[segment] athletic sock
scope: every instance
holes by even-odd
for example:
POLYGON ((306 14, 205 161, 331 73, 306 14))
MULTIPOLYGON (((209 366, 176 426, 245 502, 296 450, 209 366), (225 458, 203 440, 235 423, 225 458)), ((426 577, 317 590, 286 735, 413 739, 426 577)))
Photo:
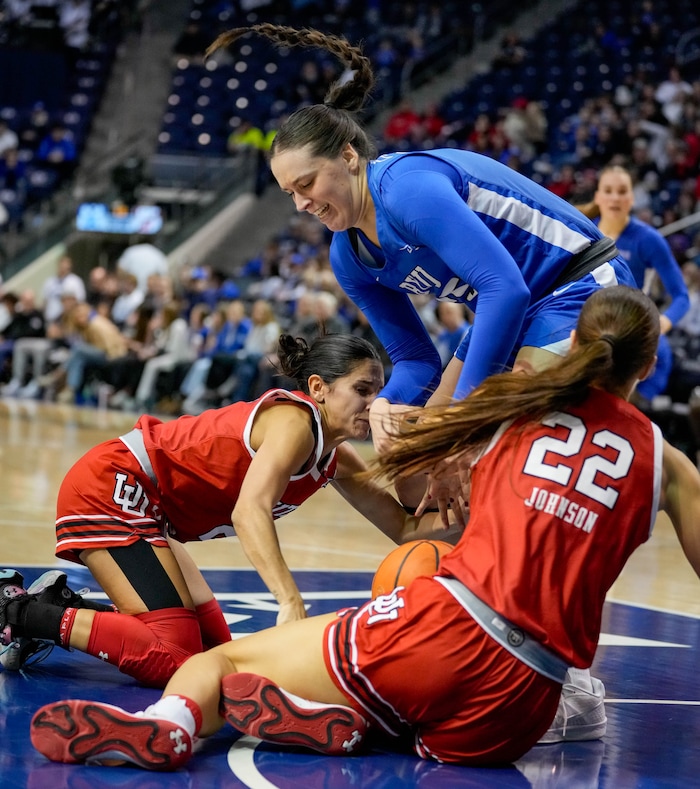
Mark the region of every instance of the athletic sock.
POLYGON ((164 696, 156 702, 148 707, 142 712, 143 716, 164 719, 184 728, 192 738, 196 736, 202 726, 202 714, 199 705, 189 698, 173 694, 164 696))
POLYGON ((569 667, 567 671, 568 678, 572 685, 589 693, 593 693, 594 692, 591 678, 590 669, 580 669, 569 667))

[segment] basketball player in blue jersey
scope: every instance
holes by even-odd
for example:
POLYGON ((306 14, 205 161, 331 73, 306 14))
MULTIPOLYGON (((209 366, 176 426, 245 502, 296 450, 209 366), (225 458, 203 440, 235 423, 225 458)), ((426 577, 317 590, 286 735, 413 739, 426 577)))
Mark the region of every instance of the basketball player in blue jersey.
POLYGON ((673 361, 672 349, 665 335, 686 313, 690 305, 687 288, 679 265, 674 258, 664 237, 654 228, 631 215, 634 200, 632 177, 626 169, 616 164, 601 170, 593 202, 600 216, 595 220, 602 233, 614 241, 630 269, 638 288, 644 287, 646 272, 655 269, 671 301, 660 316, 660 337, 655 371, 650 377, 638 384, 636 392, 648 401, 665 391, 673 361))
MULTIPOLYGON (((380 452, 388 439, 392 415, 413 405, 446 403, 465 397, 487 376, 511 367, 527 372, 542 369, 567 352, 580 310, 587 297, 600 288, 620 284, 635 285, 630 272, 614 245, 577 209, 513 170, 486 157, 465 151, 443 150, 376 156, 376 145, 352 116, 363 107, 375 81, 369 60, 344 38, 267 23, 225 32, 209 47, 207 55, 253 31, 281 47, 297 46, 327 50, 345 66, 344 77, 331 85, 323 103, 300 108, 283 121, 272 143, 269 163, 280 188, 291 196, 298 210, 314 214, 333 234, 330 263, 341 286, 366 317, 394 363, 391 378, 371 407, 370 419, 375 446, 380 452), (475 313, 472 329, 442 374, 440 357, 410 299, 411 294, 429 294, 467 304, 475 313)), ((606 731, 602 684, 586 671, 570 671, 557 715, 545 739, 550 742, 566 739, 594 739, 606 731)), ((455 518, 464 523, 458 486, 453 485, 455 518)), ((438 501, 445 523, 448 499, 442 491, 438 501)), ((418 505, 421 513, 431 493, 430 488, 418 505)))
POLYGON ((503 164, 476 153, 449 149, 376 156, 375 144, 351 114, 362 108, 375 80, 368 59, 346 40, 314 31, 265 24, 225 32, 209 50, 228 45, 252 29, 279 45, 323 48, 337 57, 354 76, 331 86, 323 104, 302 107, 281 124, 270 149, 270 167, 280 187, 292 197, 298 210, 315 214, 332 233, 331 264, 341 286, 368 320, 393 361, 393 374, 372 408, 372 431, 375 445, 380 451, 386 438, 386 415, 409 404, 437 403, 465 397, 488 375, 512 367, 524 370, 539 370, 566 352, 582 303, 597 288, 618 284, 634 285, 630 272, 614 246, 592 223, 571 205, 503 164), (473 327, 442 375, 440 357, 410 299, 411 294, 433 294, 438 298, 463 302, 475 312, 473 327))

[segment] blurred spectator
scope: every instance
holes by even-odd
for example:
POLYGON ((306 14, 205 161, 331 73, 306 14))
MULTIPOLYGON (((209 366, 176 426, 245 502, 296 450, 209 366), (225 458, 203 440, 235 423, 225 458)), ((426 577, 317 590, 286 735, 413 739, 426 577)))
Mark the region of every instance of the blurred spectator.
POLYGON ((64 308, 63 298, 68 294, 73 295, 77 301, 81 302, 86 300, 86 289, 82 278, 73 272, 73 263, 70 255, 64 254, 58 259, 56 274, 48 277, 43 286, 42 293, 44 316, 47 324, 55 322, 62 316, 64 308))
POLYGON ((36 153, 37 161, 55 172, 60 180, 65 180, 71 176, 77 164, 77 150, 70 133, 62 124, 54 124, 49 133, 41 141, 36 153))
POLYGON ((351 333, 356 336, 361 337, 372 344, 378 351, 384 369, 385 381, 388 381, 391 373, 392 367, 391 359, 364 314, 359 309, 356 313, 356 324, 351 333))
POLYGON ((338 299, 333 293, 322 290, 313 295, 315 319, 320 331, 325 334, 350 333, 350 324, 340 315, 338 310, 339 306, 338 299))
POLYGON ((685 99, 693 94, 693 89, 691 85, 682 78, 680 70, 677 66, 672 66, 669 70, 667 78, 659 84, 655 91, 654 96, 656 100, 661 106, 662 112, 664 116, 669 123, 674 124, 680 119, 683 109, 683 103, 685 99))
POLYGON ((322 103, 328 86, 323 78, 322 73, 316 61, 311 59, 306 59, 303 63, 300 70, 295 79, 293 89, 296 95, 296 102, 300 105, 307 105, 311 104, 322 103))
POLYGON ((59 16, 59 25, 62 31, 65 49, 69 64, 73 67, 82 53, 86 48, 90 39, 89 29, 92 11, 92 0, 63 0, 60 7, 59 16))
POLYGON ((516 149, 522 160, 528 161, 545 150, 547 139, 547 119, 538 102, 529 100, 523 97, 518 97, 512 103, 504 118, 503 125, 503 131, 509 141, 516 149))
POLYGON ((227 141, 227 149, 231 153, 249 150, 255 156, 256 164, 256 173, 255 194, 259 195, 263 193, 271 178, 266 156, 274 138, 274 133, 267 134, 261 129, 257 127, 248 119, 243 119, 239 127, 230 134, 227 141))
POLYGON ((431 102, 426 108, 421 117, 421 124, 425 133, 429 139, 437 140, 441 135, 445 126, 445 121, 441 114, 437 103, 431 102))
POLYGON ((69 287, 60 297, 60 312, 54 321, 46 321, 46 313, 44 309, 45 327, 45 334, 41 336, 26 336, 17 339, 14 344, 12 358, 12 378, 3 391, 3 396, 15 396, 23 398, 34 398, 39 396, 46 383, 50 383, 52 379, 44 379, 49 366, 58 364, 67 357, 67 338, 69 331, 69 314, 78 302, 74 292, 69 287))
POLYGON ((72 308, 68 317, 70 322, 69 336, 70 348, 66 359, 57 370, 50 374, 50 380, 43 380, 43 384, 55 387, 63 380, 65 384, 55 397, 58 402, 66 404, 75 403, 78 395, 82 392, 89 371, 103 366, 105 362, 127 355, 128 347, 126 339, 113 322, 95 311, 88 303, 83 301, 77 304, 72 308))
POLYGON ((20 147, 36 150, 48 131, 51 117, 44 103, 42 102, 36 102, 32 107, 30 112, 28 121, 24 126, 20 132, 20 147))
POLYGON ((173 51, 175 55, 196 59, 203 58, 206 49, 212 40, 209 35, 203 31, 199 23, 195 20, 190 19, 173 46, 173 51))
POLYGON ((546 185, 550 191, 566 200, 570 200, 576 184, 576 172, 573 164, 563 164, 560 169, 555 169, 552 173, 551 178, 546 185))
MULTIPOLYGON (((36 306, 34 290, 25 290, 19 296, 11 292, 4 294, 0 299, 7 311, 10 319, 0 332, 0 380, 5 380, 9 375, 13 349, 17 340, 24 337, 43 337, 45 333, 44 315, 36 306)), ((11 387, 3 394, 12 395, 11 387)))
POLYGON ((4 157, 0 157, 0 199, 6 207, 8 214, 7 219, 15 223, 17 227, 21 227, 23 215, 27 202, 30 186, 26 162, 19 158, 18 149, 12 148, 6 151, 4 157))
POLYGON ((678 321, 675 328, 681 330, 692 337, 700 337, 700 265, 693 261, 687 261, 682 268, 684 280, 687 286, 690 303, 690 307, 683 317, 678 321))
POLYGON ((424 39, 431 41, 441 38, 445 33, 449 22, 441 4, 436 2, 431 2, 427 8, 420 7, 416 21, 416 28, 424 39))
POLYGON ((148 289, 148 281, 150 276, 154 274, 167 275, 169 271, 168 259, 164 253, 151 242, 139 242, 131 245, 124 250, 117 261, 117 269, 133 274, 137 277, 139 288, 145 293, 148 289))
POLYGON ((135 393, 136 409, 146 411, 152 410, 156 402, 156 387, 159 374, 172 371, 181 362, 194 360, 193 348, 189 340, 189 331, 187 322, 182 316, 182 305, 176 300, 166 305, 156 318, 154 325, 154 341, 148 352, 148 356, 141 355, 145 362, 135 393))
POLYGON ((397 109, 391 114, 386 123, 383 132, 384 140, 389 143, 395 143, 409 139, 414 130, 421 125, 421 118, 409 99, 404 99, 400 103, 397 109))
POLYGON ((267 366, 267 356, 275 352, 280 334, 280 327, 270 302, 259 298, 253 304, 251 310, 251 328, 245 339, 243 347, 236 355, 231 376, 216 390, 224 401, 236 402, 251 399, 257 379, 260 365, 267 366))
POLYGON ((86 289, 86 299, 93 307, 102 299, 105 285, 108 275, 107 269, 102 265, 92 266, 88 274, 88 279, 86 289))
POLYGON ((522 43, 518 34, 511 30, 505 33, 500 42, 499 50, 493 62, 494 69, 513 68, 519 66, 524 60, 527 54, 527 50, 522 43))
POLYGON ((7 122, 4 118, 0 117, 0 158, 4 157, 7 152, 14 149, 17 149, 19 142, 18 135, 9 126, 7 122))
POLYGON ((241 300, 236 300, 218 308, 213 315, 214 319, 210 324, 210 330, 205 338, 200 357, 193 362, 182 383, 180 390, 184 397, 183 407, 184 413, 199 414, 205 407, 211 392, 227 380, 238 352, 243 349, 246 338, 250 332, 252 324, 250 319, 246 317, 245 306, 241 300))
POLYGON ((111 320, 122 330, 131 319, 145 299, 145 294, 139 287, 139 282, 137 276, 131 273, 121 270, 117 275, 119 294, 114 301, 110 313, 111 320))

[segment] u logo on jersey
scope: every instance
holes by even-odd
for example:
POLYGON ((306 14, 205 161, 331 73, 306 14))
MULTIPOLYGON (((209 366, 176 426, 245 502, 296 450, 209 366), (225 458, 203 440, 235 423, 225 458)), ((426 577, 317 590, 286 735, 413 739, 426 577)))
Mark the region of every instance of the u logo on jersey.
POLYGON ((140 483, 136 481, 132 484, 127 484, 128 475, 121 473, 115 473, 115 486, 113 496, 113 501, 122 508, 125 513, 137 515, 144 517, 149 503, 149 500, 140 483))

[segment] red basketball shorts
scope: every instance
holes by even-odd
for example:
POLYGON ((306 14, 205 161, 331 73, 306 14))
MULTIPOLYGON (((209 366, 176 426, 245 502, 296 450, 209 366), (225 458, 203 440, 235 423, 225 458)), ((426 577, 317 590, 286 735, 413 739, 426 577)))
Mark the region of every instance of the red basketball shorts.
POLYGON ((118 438, 95 447, 75 463, 64 478, 58 493, 56 529, 57 537, 56 555, 61 558, 80 563, 79 553, 86 549, 122 547, 143 539, 158 547, 168 546, 164 534, 164 518, 160 508, 160 494, 129 449, 118 438))
POLYGON ((533 670, 513 656, 484 631, 443 586, 429 578, 417 578, 407 589, 401 588, 339 616, 325 631, 324 656, 329 674, 353 706, 389 736, 411 737, 413 750, 423 758, 463 764, 482 765, 513 762, 537 742, 554 719, 562 686, 533 670))

